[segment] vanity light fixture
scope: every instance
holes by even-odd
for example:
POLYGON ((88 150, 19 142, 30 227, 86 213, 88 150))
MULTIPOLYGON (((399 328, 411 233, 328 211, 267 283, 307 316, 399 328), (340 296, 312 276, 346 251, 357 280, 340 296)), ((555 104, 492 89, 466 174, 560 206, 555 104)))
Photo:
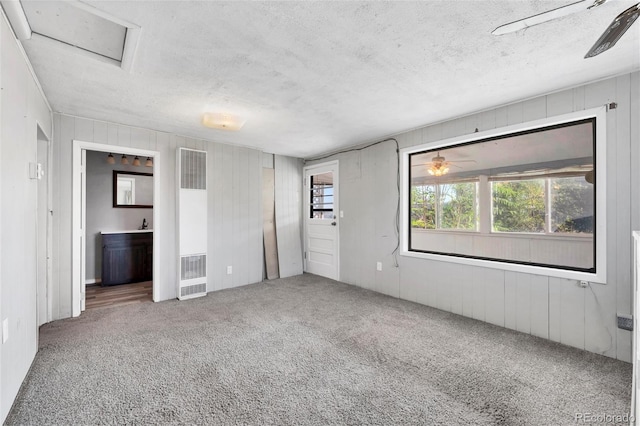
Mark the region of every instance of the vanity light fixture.
POLYGON ((115 164, 115 159, 112 153, 109 153, 106 161, 107 161, 108 164, 115 164))
POLYGON ((221 130, 236 131, 242 128, 246 121, 235 115, 226 113, 220 113, 206 112, 203 116, 202 122, 204 126, 221 130))
POLYGON ((121 163, 122 165, 126 165, 129 164, 128 158, 127 158, 125 154, 123 154, 121 158, 121 163))
POLYGON ((147 157, 145 164, 146 167, 153 167, 153 159, 152 161, 151 157, 147 157))
POLYGON ((138 156, 135 156, 135 157, 132 163, 133 166, 140 166, 141 164, 140 160, 138 156))

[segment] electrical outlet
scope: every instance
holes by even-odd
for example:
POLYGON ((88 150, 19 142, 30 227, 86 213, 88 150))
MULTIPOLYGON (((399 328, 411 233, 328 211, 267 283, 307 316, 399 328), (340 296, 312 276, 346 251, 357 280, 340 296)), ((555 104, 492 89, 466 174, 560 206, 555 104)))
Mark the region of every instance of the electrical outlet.
POLYGON ((344 211, 341 210, 339 213, 340 218, 343 218, 344 216, 344 211))
POLYGON ((377 261, 376 266, 377 271, 382 271, 382 262, 378 262, 377 261))
POLYGON ((232 273, 232 266, 227 266, 227 275, 231 275, 232 273))
POLYGON ((618 328, 625 330, 632 331, 633 331, 633 319, 632 315, 622 314, 617 314, 617 322, 618 328))
POLYGON ((582 288, 587 288, 589 284, 588 282, 583 280, 579 282, 579 286, 582 288))
POLYGON ((7 318, 5 318, 2 323, 2 342, 4 343, 8 340, 9 336, 9 319, 7 318))

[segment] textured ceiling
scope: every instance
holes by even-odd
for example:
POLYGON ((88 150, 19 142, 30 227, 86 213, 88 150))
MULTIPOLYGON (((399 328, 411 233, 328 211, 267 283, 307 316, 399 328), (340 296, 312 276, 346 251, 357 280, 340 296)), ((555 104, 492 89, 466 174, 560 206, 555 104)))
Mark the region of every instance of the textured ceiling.
POLYGON ((131 73, 81 54, 78 50, 63 48, 36 38, 22 42, 54 111, 261 149, 268 152, 305 157, 376 139, 435 122, 619 74, 640 69, 640 23, 636 23, 613 49, 589 60, 582 58, 615 16, 636 2, 622 0, 609 2, 597 8, 511 34, 494 37, 490 32, 499 25, 575 1, 489 1, 357 2, 241 2, 169 1, 87 2, 96 8, 143 27, 131 73), (237 132, 209 129, 200 125, 203 111, 235 113, 247 119, 244 129, 237 132))

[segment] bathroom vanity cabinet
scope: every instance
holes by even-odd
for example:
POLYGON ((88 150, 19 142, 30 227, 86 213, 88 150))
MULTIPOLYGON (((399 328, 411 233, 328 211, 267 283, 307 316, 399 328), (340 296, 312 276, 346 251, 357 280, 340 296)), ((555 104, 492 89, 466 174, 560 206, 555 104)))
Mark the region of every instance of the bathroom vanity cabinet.
POLYGON ((141 231, 117 232, 102 232, 102 286, 106 286, 147 281, 152 281, 153 243, 153 232, 148 230, 141 231))

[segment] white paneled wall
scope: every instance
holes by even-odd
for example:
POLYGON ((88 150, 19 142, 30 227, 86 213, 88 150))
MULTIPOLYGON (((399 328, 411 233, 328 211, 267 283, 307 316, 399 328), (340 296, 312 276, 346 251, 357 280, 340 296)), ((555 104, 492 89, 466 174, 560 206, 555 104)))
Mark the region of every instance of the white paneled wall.
POLYGON ((38 181, 29 177, 29 164, 38 162, 37 144, 39 127, 51 139, 51 112, 30 71, 26 59, 1 11, 0 13, 0 103, 0 310, 0 321, 7 320, 8 333, 0 347, 0 423, 4 421, 36 354, 38 330, 36 300, 41 301, 37 294, 37 205, 38 181))
POLYGON ((631 361, 631 333, 617 328, 616 313, 631 314, 631 230, 640 228, 640 104, 640 73, 637 72, 414 130, 396 136, 402 148, 473 133, 476 128, 482 131, 597 107, 615 101, 618 107, 607 112, 607 261, 607 284, 592 284, 582 289, 577 281, 400 256, 399 267, 395 267, 392 252, 395 245, 396 166, 394 143, 384 143, 362 151, 341 154, 327 160, 340 159, 340 203, 344 214, 341 224, 341 279, 345 282, 573 346, 627 361, 631 361), (375 264, 383 261, 383 271, 377 273, 375 264))
POLYGON ((262 153, 256 150, 220 144, 207 143, 210 179, 209 214, 210 218, 209 247, 210 254, 209 265, 210 278, 209 291, 238 286, 261 281, 263 276, 262 193, 262 153), (226 275, 226 266, 233 266, 233 275, 226 275))
POLYGON ((53 236, 54 242, 53 257, 53 318, 57 319, 71 316, 71 208, 72 184, 71 163, 72 141, 77 140, 112 145, 114 153, 121 146, 158 151, 164 165, 160 179, 162 195, 160 205, 154 207, 160 209, 162 228, 161 234, 153 236, 160 240, 161 253, 154 253, 155 260, 160 263, 165 285, 159 288, 159 301, 176 297, 177 257, 175 232, 176 192, 176 147, 184 147, 208 151, 208 206, 209 212, 207 273, 209 277, 208 292, 262 281, 262 230, 261 185, 262 153, 256 150, 183 137, 170 134, 54 113, 54 133, 53 170, 54 206, 53 236), (233 266, 233 274, 226 275, 227 266, 233 266))

